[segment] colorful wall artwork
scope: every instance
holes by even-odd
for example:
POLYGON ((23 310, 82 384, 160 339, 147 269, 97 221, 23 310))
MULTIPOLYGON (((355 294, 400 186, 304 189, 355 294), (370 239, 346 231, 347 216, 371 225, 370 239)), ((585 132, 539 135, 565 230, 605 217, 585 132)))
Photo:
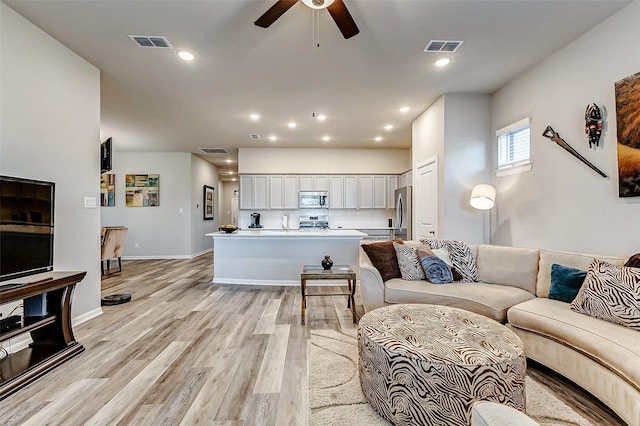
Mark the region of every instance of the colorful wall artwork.
POLYGON ((100 177, 100 186, 101 202, 101 206, 115 206, 115 174, 102 174, 100 177))
POLYGON ((640 196, 640 72, 615 83, 616 106, 618 161, 619 183, 619 197, 633 197, 640 196))
POLYGON ((127 207, 146 207, 159 206, 159 174, 128 174, 125 176, 126 204, 127 207))

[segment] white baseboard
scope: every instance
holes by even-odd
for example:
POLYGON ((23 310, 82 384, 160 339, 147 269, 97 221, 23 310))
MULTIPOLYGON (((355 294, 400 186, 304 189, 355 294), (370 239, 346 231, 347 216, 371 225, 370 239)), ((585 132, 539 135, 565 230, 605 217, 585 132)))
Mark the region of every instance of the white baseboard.
POLYGON ((161 255, 139 256, 123 256, 122 259, 125 260, 169 260, 192 259, 208 253, 210 253, 214 250, 211 248, 194 254, 188 255, 161 255))
POLYGON ((75 326, 98 316, 102 314, 103 312, 101 308, 97 308, 95 309, 90 311, 86 313, 80 315, 72 319, 72 325, 75 326))

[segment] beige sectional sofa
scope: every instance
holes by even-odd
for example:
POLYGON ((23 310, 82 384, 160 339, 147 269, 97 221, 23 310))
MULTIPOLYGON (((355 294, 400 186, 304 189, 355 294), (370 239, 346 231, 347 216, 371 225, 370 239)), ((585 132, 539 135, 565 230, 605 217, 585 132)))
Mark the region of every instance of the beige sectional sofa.
MULTIPOLYGON (((507 324, 523 341, 527 357, 551 368, 590 392, 608 406, 630 425, 640 425, 640 331, 572 311, 568 303, 547 298, 550 286, 551 266, 557 264, 587 270, 594 256, 534 249, 482 245, 470 246, 478 270, 479 282, 469 283, 434 284, 425 281, 406 281, 400 278, 394 278, 384 282, 365 252, 360 248, 360 279, 363 302, 366 312, 388 304, 401 303, 423 303, 447 305, 473 311, 507 324)), ((626 259, 598 255, 598 258, 620 266, 626 259)), ((409 245, 418 245, 417 241, 405 241, 409 245)))

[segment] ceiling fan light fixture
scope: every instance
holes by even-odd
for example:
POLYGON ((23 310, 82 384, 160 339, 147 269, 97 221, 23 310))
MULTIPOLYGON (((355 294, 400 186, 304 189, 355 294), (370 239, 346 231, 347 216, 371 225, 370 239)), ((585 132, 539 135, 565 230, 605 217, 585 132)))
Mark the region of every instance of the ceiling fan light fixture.
POLYGON ((330 6, 334 1, 335 0, 301 0, 305 5, 313 9, 324 9, 330 6))

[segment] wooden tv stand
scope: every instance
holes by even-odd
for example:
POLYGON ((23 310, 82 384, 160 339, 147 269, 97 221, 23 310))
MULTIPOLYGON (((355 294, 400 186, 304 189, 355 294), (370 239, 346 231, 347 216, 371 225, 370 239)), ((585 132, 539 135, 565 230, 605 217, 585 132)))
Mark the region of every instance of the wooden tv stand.
POLYGON ((0 286, 7 284, 20 283, 21 286, 0 291, 0 305, 34 296, 43 295, 46 299, 47 311, 46 315, 37 317, 24 317, 20 327, 0 333, 0 343, 30 331, 33 342, 26 348, 11 354, 0 361, 0 400, 26 385, 67 360, 84 351, 84 347, 75 340, 72 329, 71 318, 71 306, 75 285, 85 278, 86 272, 49 272, 1 283, 0 286))

